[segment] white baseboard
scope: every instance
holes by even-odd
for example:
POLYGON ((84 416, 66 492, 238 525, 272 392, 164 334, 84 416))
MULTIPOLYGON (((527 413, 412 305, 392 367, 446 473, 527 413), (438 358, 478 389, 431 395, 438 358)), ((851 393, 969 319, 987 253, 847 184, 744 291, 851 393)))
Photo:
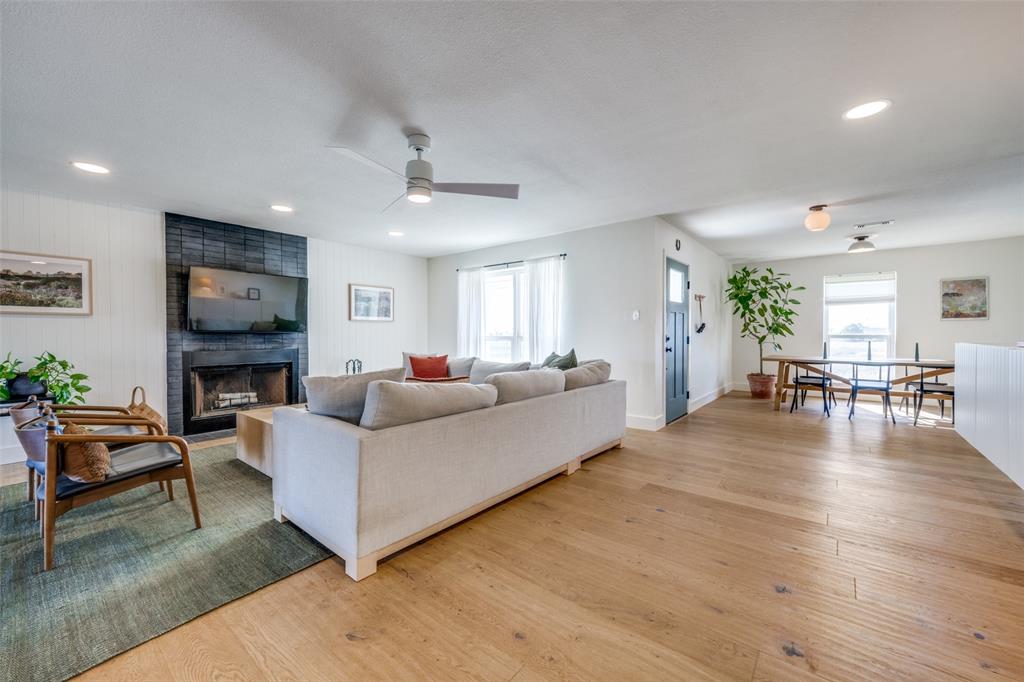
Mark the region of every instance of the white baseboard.
POLYGON ((723 385, 708 393, 696 399, 691 399, 688 403, 688 413, 692 414, 692 413, 709 404, 718 398, 726 394, 729 389, 728 385, 723 385))
POLYGON ((664 414, 654 417, 626 414, 626 426, 629 428, 651 431, 657 431, 665 426, 665 418, 664 414))

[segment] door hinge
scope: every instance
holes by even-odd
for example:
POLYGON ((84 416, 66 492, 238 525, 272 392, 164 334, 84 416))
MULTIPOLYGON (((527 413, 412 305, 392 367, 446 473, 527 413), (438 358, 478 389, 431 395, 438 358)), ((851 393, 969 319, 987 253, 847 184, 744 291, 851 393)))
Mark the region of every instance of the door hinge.
POLYGON ((689 344, 690 342, 690 337, 688 334, 686 337, 686 343, 689 344))
POLYGON ((690 397, 690 393, 687 389, 686 394, 686 399, 689 399, 690 397))
POLYGON ((691 289, 690 288, 690 281, 687 281, 686 286, 687 290, 691 289))

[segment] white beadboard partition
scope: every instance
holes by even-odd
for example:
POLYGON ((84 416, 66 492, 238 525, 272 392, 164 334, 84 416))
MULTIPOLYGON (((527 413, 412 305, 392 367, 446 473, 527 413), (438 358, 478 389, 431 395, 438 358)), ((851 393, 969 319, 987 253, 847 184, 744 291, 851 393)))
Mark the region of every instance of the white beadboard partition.
POLYGON ((422 258, 310 238, 307 245, 309 288, 309 371, 311 375, 344 375, 346 360, 353 358, 362 359, 364 371, 402 366, 402 351, 426 352, 428 289, 427 260, 422 258), (394 322, 353 322, 348 320, 348 284, 358 284, 394 287, 394 322))
POLYGON ((149 403, 164 414, 166 397, 165 280, 162 213, 108 204, 83 202, 34 192, 5 188, 2 192, 3 205, 0 215, 0 249, 92 259, 93 315, 66 317, 47 315, 0 314, 0 356, 10 351, 27 363, 45 349, 74 363, 78 370, 89 375, 93 390, 87 396, 91 403, 127 405, 133 385, 144 385, 149 403))
POLYGON ((1018 485, 1024 489, 1024 349, 1010 347, 967 343, 957 343, 955 353, 957 374, 956 391, 956 431, 1018 485))

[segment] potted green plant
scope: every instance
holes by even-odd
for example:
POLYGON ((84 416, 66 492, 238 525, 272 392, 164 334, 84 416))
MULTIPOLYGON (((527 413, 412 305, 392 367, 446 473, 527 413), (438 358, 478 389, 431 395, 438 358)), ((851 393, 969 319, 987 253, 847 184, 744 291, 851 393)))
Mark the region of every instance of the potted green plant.
POLYGON ((734 272, 728 280, 727 298, 733 305, 733 314, 739 316, 741 322, 740 337, 756 340, 759 352, 758 372, 746 374, 752 397, 762 399, 769 398, 774 392, 776 376, 763 373, 764 348, 767 343, 773 350, 781 350, 778 339, 793 335, 792 324, 797 313, 794 306, 799 305, 799 301, 791 297, 794 292, 803 291, 805 287, 796 287, 787 279, 788 273, 776 273, 768 266, 763 274, 757 269, 744 266, 734 272))
POLYGON ((8 352, 6 358, 0 362, 0 400, 9 400, 12 394, 11 387, 15 380, 21 373, 20 367, 23 362, 19 359, 12 359, 12 353, 8 352))
POLYGON ((44 384, 46 388, 54 397, 54 401, 59 404, 84 403, 83 393, 90 392, 92 388, 81 382, 89 378, 86 374, 74 372, 75 366, 67 360, 60 359, 48 351, 44 351, 41 355, 35 357, 37 364, 28 370, 28 375, 31 380, 44 384))

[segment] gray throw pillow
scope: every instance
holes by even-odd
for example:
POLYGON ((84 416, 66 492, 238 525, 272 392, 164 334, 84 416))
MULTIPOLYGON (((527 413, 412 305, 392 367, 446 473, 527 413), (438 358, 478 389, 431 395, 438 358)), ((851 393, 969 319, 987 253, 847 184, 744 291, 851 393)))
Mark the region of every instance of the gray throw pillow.
POLYGON ((575 350, 571 349, 566 355, 562 356, 553 353, 543 362, 543 367, 549 367, 557 369, 565 370, 573 368, 577 366, 577 360, 575 350))
POLYGON ((565 390, 568 391, 584 387, 603 383, 608 381, 610 377, 610 364, 604 361, 599 360, 597 361, 591 361, 581 366, 564 371, 563 375, 565 379, 565 390))
POLYGON ((448 377, 458 377, 469 376, 471 372, 474 362, 478 359, 475 357, 459 358, 449 359, 448 364, 448 377))
POLYGON ((485 383, 495 386, 497 390, 497 404, 505 404, 545 395, 564 392, 565 386, 565 377, 563 372, 550 369, 533 370, 493 374, 486 378, 485 383))
POLYGON ((473 365, 469 375, 471 384, 482 384, 489 375, 505 372, 525 371, 530 369, 530 362, 510 363, 502 363, 480 360, 476 360, 473 365))
POLYGON ((334 417, 357 425, 364 410, 368 384, 374 381, 383 380, 400 382, 404 381, 406 371, 402 368, 397 368, 352 375, 340 376, 302 377, 305 386, 309 411, 314 414, 334 417))
POLYGON ((410 357, 426 358, 439 356, 435 353, 422 354, 403 352, 403 367, 406 372, 405 376, 410 378, 413 374, 410 357))
POLYGON ((373 381, 368 387, 365 406, 359 425, 364 429, 378 430, 494 406, 498 392, 493 386, 458 383, 433 384, 427 383, 397 383, 389 381, 373 381))

